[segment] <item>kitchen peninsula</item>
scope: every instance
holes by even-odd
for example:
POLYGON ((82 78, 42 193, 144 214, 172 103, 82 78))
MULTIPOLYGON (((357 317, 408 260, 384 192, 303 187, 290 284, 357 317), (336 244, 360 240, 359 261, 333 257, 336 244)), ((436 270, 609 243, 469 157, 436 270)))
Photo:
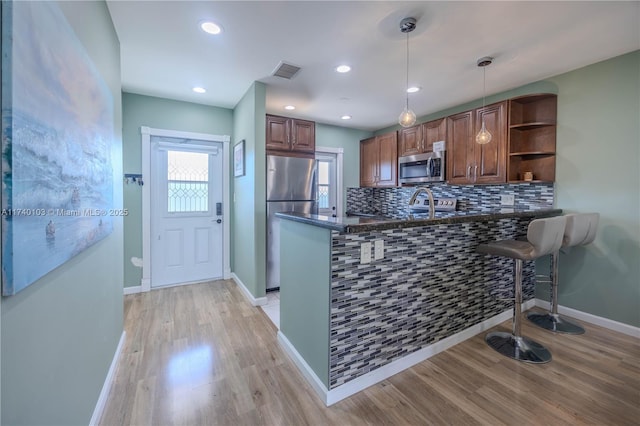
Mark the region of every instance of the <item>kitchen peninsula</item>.
MULTIPOLYGON (((535 218, 559 215, 562 211, 546 206, 541 208, 474 210, 436 213, 434 220, 423 214, 401 214, 391 217, 371 215, 333 218, 319 215, 278 213, 281 221, 281 328, 278 337, 299 367, 328 406, 510 317, 510 302, 505 300, 512 287, 512 263, 502 258, 486 256, 475 253, 476 246, 483 242, 525 236, 528 223, 535 218)), ((525 300, 533 298, 535 270, 533 262, 524 262, 523 291, 525 300)))

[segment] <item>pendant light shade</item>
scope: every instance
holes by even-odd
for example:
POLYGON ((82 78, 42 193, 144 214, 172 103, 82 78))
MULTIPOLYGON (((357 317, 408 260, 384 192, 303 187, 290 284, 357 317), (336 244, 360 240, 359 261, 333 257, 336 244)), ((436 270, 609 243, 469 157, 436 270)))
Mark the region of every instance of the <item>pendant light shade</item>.
POLYGON ((400 115, 398 120, 400 125, 403 127, 409 127, 414 125, 416 121, 416 115, 411 109, 405 108, 400 115))
POLYGON ((415 29, 417 20, 411 17, 403 19, 400 24, 400 28, 401 32, 406 34, 406 88, 405 86, 406 102, 405 107, 398 119, 399 124, 403 127, 409 127, 414 125, 416 121, 416 115, 409 107, 409 92, 407 91, 409 87, 409 33, 415 29))
POLYGON ((481 129, 476 136, 476 142, 479 144, 487 144, 492 140, 492 136, 490 132, 486 130, 484 119, 483 118, 481 129))
POLYGON ((477 66, 483 68, 483 113, 481 129, 476 136, 476 143, 483 145, 489 143, 492 139, 492 135, 486 128, 484 117, 485 100, 486 90, 486 67, 492 63, 493 59, 492 57, 482 57, 477 62, 477 66))

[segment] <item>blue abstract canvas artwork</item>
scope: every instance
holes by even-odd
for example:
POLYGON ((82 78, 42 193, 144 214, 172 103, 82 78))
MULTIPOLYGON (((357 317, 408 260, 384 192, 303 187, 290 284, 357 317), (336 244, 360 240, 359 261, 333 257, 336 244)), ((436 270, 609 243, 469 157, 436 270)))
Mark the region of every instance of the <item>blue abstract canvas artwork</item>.
POLYGON ((113 101, 111 93, 60 9, 55 2, 16 2, 2 1, 2 294, 8 296, 18 292, 112 233, 113 195, 112 143, 114 132, 113 101))

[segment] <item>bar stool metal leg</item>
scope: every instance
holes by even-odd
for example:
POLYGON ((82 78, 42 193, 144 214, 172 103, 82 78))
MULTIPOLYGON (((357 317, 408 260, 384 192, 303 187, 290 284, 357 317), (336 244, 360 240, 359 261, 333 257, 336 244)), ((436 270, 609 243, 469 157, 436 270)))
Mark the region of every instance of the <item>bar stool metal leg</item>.
POLYGON ((485 340, 488 345, 503 355, 520 361, 532 363, 548 363, 551 359, 551 353, 545 347, 538 343, 521 335, 521 325, 520 321, 521 315, 522 293, 522 259, 514 259, 515 279, 512 333, 498 332, 491 332, 486 335, 485 340))
POLYGON ((584 334, 585 330, 581 326, 570 321, 562 317, 558 314, 558 264, 559 252, 554 252, 551 257, 551 271, 552 276, 551 280, 550 301, 550 311, 546 313, 531 312, 527 315, 527 319, 537 326, 554 332, 570 334, 584 334))

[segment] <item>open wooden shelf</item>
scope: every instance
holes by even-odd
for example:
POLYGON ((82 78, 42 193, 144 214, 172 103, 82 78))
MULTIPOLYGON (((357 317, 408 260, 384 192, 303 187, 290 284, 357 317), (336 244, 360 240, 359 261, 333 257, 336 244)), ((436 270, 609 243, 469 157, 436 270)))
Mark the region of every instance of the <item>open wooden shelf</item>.
POLYGON ((521 152, 512 152, 508 154, 511 156, 529 156, 550 155, 555 155, 555 151, 525 151, 521 152))
POLYGON ((528 181, 524 180, 509 180, 508 183, 513 184, 532 183, 553 183, 553 181, 541 180, 532 180, 528 181))
POLYGON ((507 174, 508 182, 513 183, 547 183, 555 181, 556 132, 557 122, 557 94, 534 94, 515 98, 509 100, 509 141, 507 174), (524 172, 532 172, 534 180, 523 181, 524 172))
POLYGON ((529 130, 541 127, 551 126, 555 126, 556 124, 555 122, 547 121, 543 122, 542 121, 538 122, 532 122, 517 124, 510 125, 510 129, 525 130, 529 130))

